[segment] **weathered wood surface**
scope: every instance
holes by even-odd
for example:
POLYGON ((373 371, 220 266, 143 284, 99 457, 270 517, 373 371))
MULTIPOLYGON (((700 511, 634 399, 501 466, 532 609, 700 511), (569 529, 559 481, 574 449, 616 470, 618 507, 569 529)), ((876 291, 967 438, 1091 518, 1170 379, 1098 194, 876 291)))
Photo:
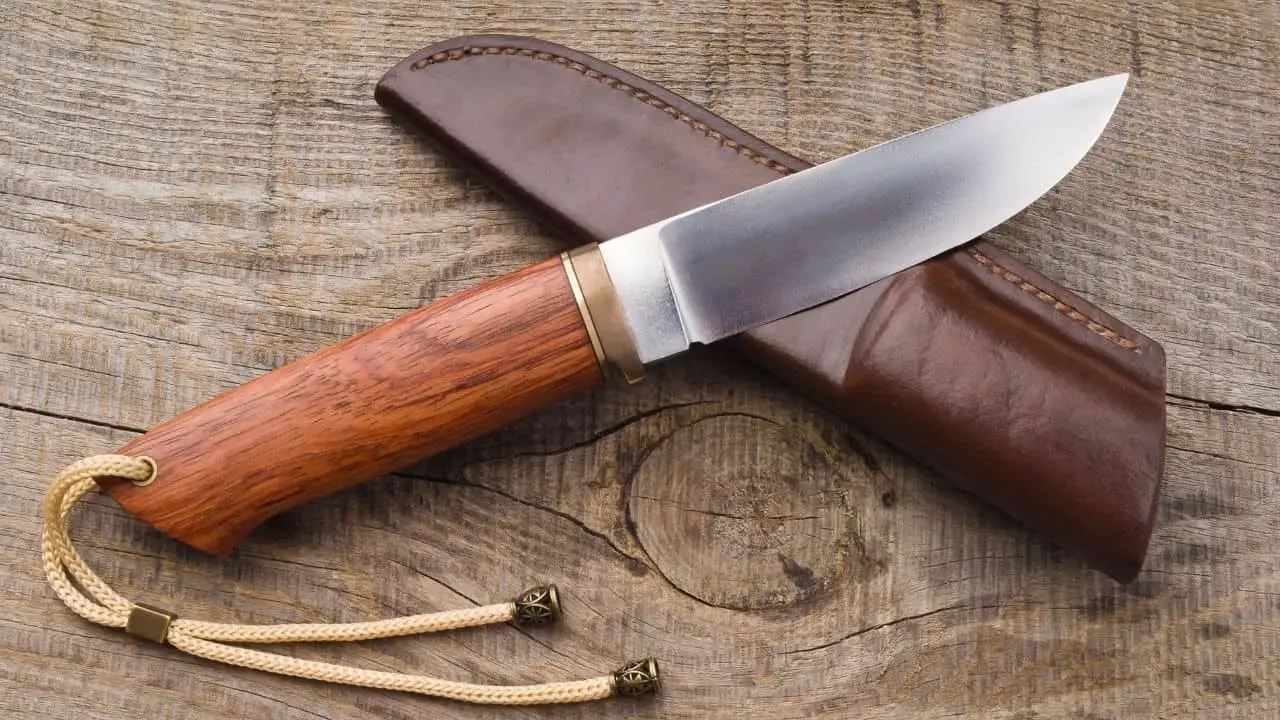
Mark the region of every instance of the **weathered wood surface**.
POLYGON ((6 465, 0 502, 0 715, 25 718, 718 717, 1262 718, 1280 716, 1280 374, 1277 185, 1280 180, 1278 9, 1270 2, 939 2, 739 1, 350 3, 115 1, 0 5, 0 445, 6 465), (173 606, 189 617, 257 622, 355 620, 490 602, 543 579, 561 584, 567 617, 559 629, 524 633, 506 627, 339 647, 296 647, 297 655, 492 683, 582 678, 650 653, 663 661, 667 688, 657 702, 498 710, 298 681, 210 664, 79 621, 46 588, 37 562, 38 508, 46 483, 67 462, 118 447, 142 430, 251 377, 428 301, 550 255, 556 246, 531 221, 391 122, 372 101, 373 82, 399 58, 435 40, 475 31, 523 32, 566 43, 646 74, 806 158, 825 159, 1000 100, 1123 69, 1135 76, 1111 130, 1073 177, 998 234, 1001 244, 1162 342, 1169 354, 1169 464, 1148 566, 1136 584, 1118 586, 729 355, 707 351, 658 368, 644 387, 594 392, 402 474, 309 505, 268 524, 225 562, 179 547, 99 498, 77 513, 74 534, 102 574, 133 598, 173 606))

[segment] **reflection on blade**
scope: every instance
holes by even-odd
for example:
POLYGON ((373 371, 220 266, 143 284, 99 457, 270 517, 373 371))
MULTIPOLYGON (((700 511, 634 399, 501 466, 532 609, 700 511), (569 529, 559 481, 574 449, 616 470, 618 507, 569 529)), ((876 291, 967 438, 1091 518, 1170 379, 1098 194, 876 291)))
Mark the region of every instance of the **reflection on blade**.
MULTIPOLYGON (((640 273, 665 273, 684 338, 672 337, 670 327, 650 333, 641 320, 631 319, 645 361, 676 353, 690 342, 712 342, 824 302, 893 274, 979 236, 1021 211, 1060 181, 1088 152, 1112 116, 1128 78, 1117 75, 1050 91, 966 116, 859 152, 711 204, 606 243, 602 248, 630 319, 634 308, 627 295, 639 286, 628 280, 624 262, 640 273)), ((653 305, 653 297, 632 299, 653 305)))

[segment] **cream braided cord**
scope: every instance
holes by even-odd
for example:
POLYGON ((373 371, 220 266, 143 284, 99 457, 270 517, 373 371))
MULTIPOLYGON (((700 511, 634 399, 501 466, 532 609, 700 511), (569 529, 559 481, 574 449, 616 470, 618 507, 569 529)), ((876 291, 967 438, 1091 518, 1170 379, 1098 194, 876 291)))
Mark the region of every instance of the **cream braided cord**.
MULTIPOLYGON (((161 630, 152 638, 195 656, 272 673, 344 684, 409 692, 475 703, 513 705, 584 702, 621 694, 637 694, 658 689, 657 668, 651 660, 635 663, 614 674, 578 681, 519 686, 479 685, 415 675, 363 669, 302 659, 223 643, 344 642, 427 633, 517 620, 517 602, 367 622, 330 624, 238 625, 175 618, 164 627, 170 617, 126 600, 104 583, 88 566, 72 544, 68 532, 68 518, 74 503, 86 494, 99 490, 94 477, 113 476, 143 483, 154 479, 157 469, 151 459, 117 455, 101 455, 83 459, 62 471, 47 492, 43 507, 42 560, 47 579, 56 593, 73 612, 92 622, 112 628, 129 628, 133 617, 160 618, 161 630), (627 682, 642 681, 651 674, 647 685, 628 686, 627 682), (71 582, 73 577, 84 593, 71 582)), ((554 609, 554 589, 549 590, 554 609)))

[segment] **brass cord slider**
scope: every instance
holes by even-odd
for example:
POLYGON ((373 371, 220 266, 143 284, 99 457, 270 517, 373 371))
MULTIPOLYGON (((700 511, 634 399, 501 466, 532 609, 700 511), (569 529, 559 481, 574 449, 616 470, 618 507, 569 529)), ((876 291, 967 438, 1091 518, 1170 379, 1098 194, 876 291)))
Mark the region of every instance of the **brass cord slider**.
POLYGON ((164 610, 142 604, 135 604, 131 607, 124 629, 128 634, 161 644, 165 643, 171 623, 176 619, 177 615, 164 610))

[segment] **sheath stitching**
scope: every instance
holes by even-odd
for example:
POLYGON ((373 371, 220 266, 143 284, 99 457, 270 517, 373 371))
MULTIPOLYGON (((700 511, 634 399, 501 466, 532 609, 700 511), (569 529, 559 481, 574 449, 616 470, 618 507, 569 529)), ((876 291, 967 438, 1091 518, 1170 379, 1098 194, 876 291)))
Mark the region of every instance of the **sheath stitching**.
POLYGON ((486 55, 517 55, 553 63, 578 72, 616 90, 623 92, 643 103, 660 110, 669 116, 691 127, 708 138, 759 164, 781 173, 788 174, 794 170, 745 146, 647 93, 633 87, 618 79, 590 68, 576 61, 549 53, 524 48, 502 47, 468 47, 466 48, 439 52, 417 61, 410 66, 412 70, 420 70, 434 64, 462 59, 469 56, 486 55))
MULTIPOLYGON (((708 138, 759 164, 785 175, 793 174, 795 170, 731 139, 665 102, 620 80, 573 60, 547 52, 515 47, 468 47, 438 52, 416 61, 409 68, 414 71, 421 70, 432 65, 480 55, 497 55, 520 56, 553 63, 575 71, 614 89, 625 93, 645 104, 660 110, 669 116, 691 127, 708 138)), ((1053 308, 1062 315, 1122 348, 1140 354, 1139 343, 1092 319, 1076 308, 1054 296, 1000 265, 973 247, 965 249, 982 266, 1053 308)))
POLYGON ((1036 297, 1062 314, 1121 347, 1134 352, 1139 352, 1137 342, 1122 336, 1113 330, 1089 318, 1078 310, 1056 298, 1017 275, 996 263, 978 250, 969 248, 968 252, 981 264, 999 276, 1016 285, 1026 292, 1036 297))

